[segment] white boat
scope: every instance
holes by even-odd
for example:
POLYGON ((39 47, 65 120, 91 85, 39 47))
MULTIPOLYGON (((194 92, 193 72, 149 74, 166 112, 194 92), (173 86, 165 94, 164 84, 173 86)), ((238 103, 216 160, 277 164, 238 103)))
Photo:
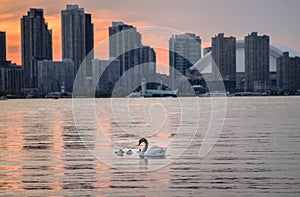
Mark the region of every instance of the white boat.
POLYGON ((126 97, 130 98, 143 98, 144 96, 139 92, 133 92, 126 97))

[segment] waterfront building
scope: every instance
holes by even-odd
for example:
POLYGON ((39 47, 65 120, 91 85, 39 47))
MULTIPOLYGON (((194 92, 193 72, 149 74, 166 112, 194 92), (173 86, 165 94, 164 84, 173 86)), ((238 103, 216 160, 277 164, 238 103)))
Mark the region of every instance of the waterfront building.
POLYGON ((186 34, 174 35, 169 39, 169 60, 170 68, 169 72, 170 78, 170 84, 172 89, 176 89, 180 82, 181 81, 180 76, 186 76, 186 73, 190 67, 192 67, 194 63, 196 63, 201 57, 201 41, 200 37, 195 34, 188 33, 184 33, 186 34))
POLYGON ((291 57, 289 56, 289 52, 284 52, 282 56, 278 58, 277 59, 277 86, 279 91, 281 91, 296 92, 299 88, 300 90, 300 57, 291 57))
POLYGON ((63 61, 51 61, 47 60, 39 61, 37 62, 38 66, 38 93, 40 96, 44 96, 52 92, 66 92, 71 93, 73 89, 74 73, 74 63, 72 60, 68 59, 64 59, 63 61))
POLYGON ((142 36, 137 30, 134 26, 126 24, 122 22, 112 22, 112 26, 109 29, 109 56, 112 61, 114 59, 119 61, 120 77, 122 77, 122 83, 122 87, 118 87, 124 89, 125 93, 128 89, 129 90, 126 94, 134 90, 140 85, 143 80, 148 81, 155 81, 156 74, 156 55, 154 49, 148 46, 144 46, 142 43, 142 36))
POLYGON ((48 25, 45 21, 43 9, 30 8, 26 16, 21 17, 21 34, 22 56, 22 64, 24 71, 24 86, 26 90, 32 92, 37 88, 38 83, 37 74, 38 74, 37 63, 38 60, 52 60, 52 31, 48 29, 48 25))
POLYGON ((213 75, 214 74, 216 74, 216 69, 218 69, 222 77, 226 90, 234 90, 236 86, 236 38, 231 36, 232 37, 224 37, 224 33, 221 33, 216 36, 212 38, 212 57, 215 62, 216 66, 212 68, 213 75))
POLYGON ((112 26, 110 27, 109 28, 109 55, 110 59, 117 58, 120 62, 120 74, 123 75, 126 71, 135 66, 139 64, 139 50, 142 46, 141 35, 134 26, 126 24, 122 22, 112 22, 112 26))
POLYGON ((0 64, 4 61, 6 61, 6 33, 4 32, 0 32, 0 64))
POLYGON ((19 96, 22 94, 23 82, 23 71, 22 67, 15 64, 13 64, 9 61, 8 62, 7 60, 5 65, 2 64, 0 67, 0 94, 9 95, 19 96))
POLYGON ((261 36, 258 36, 257 32, 253 32, 245 37, 245 81, 246 89, 250 91, 259 92, 264 92, 269 89, 269 81, 270 61, 269 57, 270 55, 270 41, 269 36, 265 35, 261 36))
MULTIPOLYGON (((147 84, 147 88, 154 88, 153 85, 154 82, 156 82, 156 54, 154 50, 154 49, 149 46, 144 46, 140 48, 140 63, 141 65, 139 69, 139 74, 138 72, 139 77, 147 82, 150 82, 147 84)), ((139 81, 135 83, 139 83, 141 81, 139 81)), ((137 78, 138 78, 138 76, 134 77, 137 78)))
POLYGON ((6 56, 6 33, 4 32, 0 32, 0 94, 3 95, 12 95, 19 96, 22 94, 23 82, 23 72, 22 67, 13 63, 10 62, 12 61, 7 61, 6 56))
MULTIPOLYGON (((86 77, 91 77, 92 75, 91 61, 93 60, 94 56, 93 47, 94 49, 94 26, 93 26, 91 14, 85 13, 84 8, 81 8, 77 5, 67 5, 65 10, 61 11, 62 38, 62 59, 71 59, 74 63, 74 78, 77 73, 80 66, 85 59, 86 66, 86 70, 80 70, 80 76, 84 77, 80 79, 86 80, 86 77)), ((83 81, 82 81, 82 84, 87 84, 83 81)))
POLYGON ((95 76, 92 78, 98 80, 93 82, 96 84, 97 84, 96 89, 96 90, 101 91, 105 91, 112 92, 115 85, 120 77, 120 62, 117 60, 111 60, 113 61, 107 60, 102 60, 96 59, 92 61, 93 75, 95 76))

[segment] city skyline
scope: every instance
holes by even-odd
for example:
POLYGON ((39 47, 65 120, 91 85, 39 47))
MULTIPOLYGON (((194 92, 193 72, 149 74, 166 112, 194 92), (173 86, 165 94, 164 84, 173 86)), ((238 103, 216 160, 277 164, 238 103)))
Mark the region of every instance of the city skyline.
MULTIPOLYGON (((234 36, 239 40, 252 31, 257 31, 261 34, 266 34, 270 36, 272 43, 278 43, 282 45, 293 49, 299 52, 300 50, 299 41, 300 29, 294 25, 300 17, 298 10, 300 2, 291 0, 283 2, 279 1, 248 2, 246 1, 241 2, 232 0, 225 2, 228 8, 224 9, 215 1, 206 2, 190 1, 189 3, 168 1, 160 2, 136 2, 128 1, 124 2, 110 1, 80 1, 72 2, 63 0, 55 2, 40 1, 22 2, 15 3, 7 0, 3 0, 0 9, 0 31, 5 31, 7 38, 7 58, 18 64, 21 62, 20 19, 29 8, 34 7, 44 9, 45 14, 45 18, 48 23, 49 29, 52 29, 53 35, 53 60, 61 60, 61 22, 60 14, 61 10, 65 9, 66 4, 77 4, 81 7, 84 7, 87 12, 92 14, 92 18, 95 28, 95 46, 108 37, 107 29, 112 21, 124 21, 138 28, 142 26, 161 26, 176 29, 182 32, 197 33, 202 39, 202 44, 203 48, 210 46, 210 41, 213 36, 222 32, 227 35, 234 36), (118 5, 118 11, 114 10, 116 5, 118 5), (205 20, 209 15, 209 20, 205 20), (152 13, 155 9, 155 14, 152 13), (178 14, 172 14, 173 12, 178 14)), ((169 69, 159 66, 158 72, 166 73, 169 69)), ((166 40, 163 44, 168 48, 168 41, 166 40)), ((158 53, 158 60, 160 58, 158 53)))

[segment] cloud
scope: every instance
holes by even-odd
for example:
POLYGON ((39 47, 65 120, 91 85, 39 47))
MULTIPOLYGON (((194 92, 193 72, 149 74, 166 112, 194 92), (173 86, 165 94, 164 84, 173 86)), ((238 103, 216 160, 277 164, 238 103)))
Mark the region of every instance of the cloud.
MULTIPOLYGON (((86 13, 91 13, 95 31, 95 46, 99 42, 108 37, 108 28, 111 24, 111 21, 123 21, 138 27, 143 26, 159 26, 177 29, 182 32, 188 32, 195 33, 200 36, 203 42, 202 48, 209 44, 213 36, 223 31, 227 35, 233 35, 240 39, 253 30, 258 29, 260 33, 265 33, 271 36, 272 41, 276 42, 299 51, 300 51, 300 29, 298 25, 300 16, 299 8, 300 1, 261 0, 243 1, 233 0, 221 1, 213 0, 209 1, 193 0, 185 1, 163 0, 140 1, 132 0, 121 1, 119 0, 52 0, 24 0, 20 1, 12 0, 1 0, 0 9, 0 31, 7 31, 7 45, 13 47, 20 46, 20 18, 32 7, 43 8, 46 20, 53 31, 53 43, 54 59, 61 59, 61 25, 60 12, 66 8, 66 4, 77 4, 85 9, 86 13)), ((167 46, 169 40, 158 40, 167 46)))

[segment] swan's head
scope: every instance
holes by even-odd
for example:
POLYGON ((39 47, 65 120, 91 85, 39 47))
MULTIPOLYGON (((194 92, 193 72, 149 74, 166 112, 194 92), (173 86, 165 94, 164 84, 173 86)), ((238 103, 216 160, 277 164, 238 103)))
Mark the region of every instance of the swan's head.
POLYGON ((143 144, 143 142, 147 144, 148 142, 148 140, 147 139, 143 137, 143 139, 142 137, 139 141, 138 147, 142 142, 143 144))

